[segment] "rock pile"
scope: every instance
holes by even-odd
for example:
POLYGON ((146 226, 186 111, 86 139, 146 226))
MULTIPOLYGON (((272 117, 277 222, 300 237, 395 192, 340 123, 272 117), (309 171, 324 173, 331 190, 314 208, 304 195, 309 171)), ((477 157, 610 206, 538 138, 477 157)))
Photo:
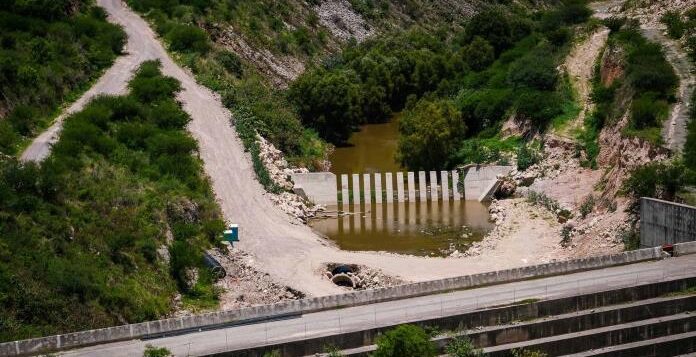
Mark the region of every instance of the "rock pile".
POLYGON ((235 248, 228 249, 215 249, 208 252, 226 269, 226 277, 217 282, 216 286, 222 290, 219 298, 221 310, 231 309, 258 305, 275 303, 287 300, 296 300, 305 297, 303 293, 275 282, 268 274, 258 271, 254 266, 254 259, 246 253, 235 248))

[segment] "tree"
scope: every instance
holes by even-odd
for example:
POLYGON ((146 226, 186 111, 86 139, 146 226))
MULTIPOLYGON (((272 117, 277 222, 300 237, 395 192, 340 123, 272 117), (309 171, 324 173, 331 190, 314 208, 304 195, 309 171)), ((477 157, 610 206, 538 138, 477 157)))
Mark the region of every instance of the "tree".
POLYGON ((338 71, 322 71, 312 72, 304 75, 291 85, 289 92, 289 98, 297 107, 302 120, 305 125, 316 130, 321 137, 333 143, 338 144, 344 143, 361 122, 363 117, 362 106, 363 101, 360 91, 359 81, 354 71, 350 70, 340 70, 338 71))
POLYGON ((405 113, 401 120, 399 127, 400 133, 398 153, 400 162, 405 166, 411 169, 443 169, 447 167, 450 154, 455 152, 459 142, 463 139, 467 129, 460 113, 450 100, 440 100, 434 101, 423 99, 417 103, 413 109, 405 113))
POLYGON ((465 29, 464 40, 468 42, 478 36, 486 40, 495 50, 496 54, 499 54, 506 49, 510 47, 513 41, 511 25, 507 15, 498 9, 495 8, 483 11, 477 14, 470 20, 465 29))
POLYGON ((492 64, 495 58, 494 48, 484 39, 476 35, 465 51, 465 60, 471 69, 476 71, 480 71, 492 64))
POLYGON ((508 73, 508 81, 513 87, 520 88, 524 87, 542 90, 553 90, 556 84, 558 75, 555 65, 552 58, 541 51, 538 51, 520 58, 510 66, 508 73))
POLYGON ((183 52, 195 52, 206 53, 209 48, 208 38, 205 31, 195 26, 180 24, 175 24, 169 31, 166 36, 166 38, 170 44, 172 50, 183 52))
POLYGON ((375 357, 430 357, 436 355, 436 349, 430 338, 422 328, 412 325, 401 325, 387 332, 377 339, 377 349, 372 356, 375 357))

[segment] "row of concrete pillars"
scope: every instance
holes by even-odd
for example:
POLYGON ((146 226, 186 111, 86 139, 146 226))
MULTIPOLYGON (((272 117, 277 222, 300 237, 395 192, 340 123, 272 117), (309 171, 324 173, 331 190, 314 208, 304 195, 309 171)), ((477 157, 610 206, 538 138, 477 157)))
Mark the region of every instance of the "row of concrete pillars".
POLYGON ((375 204, 398 202, 414 202, 418 199, 422 202, 429 200, 436 201, 460 200, 462 196, 459 188, 460 172, 456 171, 439 171, 430 171, 427 176, 425 171, 419 171, 416 181, 416 173, 412 172, 401 172, 392 173, 356 174, 348 175, 343 173, 340 177, 340 199, 341 205, 347 205, 351 203, 355 205, 377 203, 375 204))

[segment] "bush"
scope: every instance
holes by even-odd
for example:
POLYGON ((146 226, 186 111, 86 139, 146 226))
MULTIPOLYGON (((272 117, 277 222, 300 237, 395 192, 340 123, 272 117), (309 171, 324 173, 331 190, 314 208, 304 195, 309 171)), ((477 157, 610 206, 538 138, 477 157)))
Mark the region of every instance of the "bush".
POLYGON ((553 61, 548 55, 538 52, 523 57, 513 63, 508 72, 508 81, 514 88, 530 88, 540 90, 545 90, 549 91, 554 89, 558 78, 556 67, 553 61))
POLYGON ((515 104, 518 116, 530 120, 535 127, 539 129, 544 129, 553 118, 563 113, 560 104, 561 100, 555 92, 528 90, 521 93, 518 97, 515 104))
POLYGON ((538 153, 528 147, 528 145, 523 144, 518 147, 516 155, 517 155, 517 169, 521 171, 525 170, 538 162, 540 158, 538 153))
POLYGON ((208 37, 205 31, 195 26, 180 24, 174 24, 164 38, 169 42, 171 50, 182 52, 191 52, 206 53, 209 49, 210 46, 208 41, 208 37))
POLYGON ((617 32, 620 31, 626 22, 626 17, 621 17, 613 16, 604 20, 604 25, 609 29, 612 34, 617 32))
POLYGON ((465 54, 465 59, 470 68, 476 71, 480 71, 491 65, 495 59, 494 48, 484 39, 478 36, 476 36, 466 49, 465 54))
POLYGON ((581 217, 584 218, 590 213, 591 213, 594 208, 595 204, 595 200, 594 196, 590 193, 583 201, 579 209, 581 217))
POLYGON ((465 43, 471 41, 476 37, 480 37, 488 42, 495 49, 496 55, 501 53, 512 45, 513 39, 512 27, 508 16, 499 9, 495 8, 483 11, 473 16, 466 26, 463 39, 465 43))
POLYGON ((632 102, 631 113, 631 125, 636 129, 641 129, 660 126, 662 122, 667 116, 669 110, 669 106, 664 100, 657 100, 657 96, 656 93, 644 93, 632 102))
POLYGON ((243 74, 243 65, 241 59, 235 53, 228 51, 223 51, 216 52, 215 58, 227 71, 239 77, 243 74))
POLYGON ((143 352, 143 357, 168 357, 172 356, 171 352, 166 348, 162 347, 157 347, 147 344, 149 345, 146 345, 144 353, 143 352))
POLYGON ((687 25, 683 20, 682 22, 681 16, 678 11, 668 11, 663 14, 661 18, 661 22, 666 25, 668 34, 671 38, 676 39, 681 38, 687 29, 687 25))
POLYGON ((483 353, 481 349, 477 349, 466 335, 462 337, 458 337, 452 338, 451 342, 446 346, 445 350, 448 355, 454 357, 482 357, 483 353))
POLYGON ((431 341, 427 333, 419 327, 412 325, 400 325, 377 338, 377 348, 372 356, 377 357, 428 357, 435 356, 437 351, 435 346, 431 341))

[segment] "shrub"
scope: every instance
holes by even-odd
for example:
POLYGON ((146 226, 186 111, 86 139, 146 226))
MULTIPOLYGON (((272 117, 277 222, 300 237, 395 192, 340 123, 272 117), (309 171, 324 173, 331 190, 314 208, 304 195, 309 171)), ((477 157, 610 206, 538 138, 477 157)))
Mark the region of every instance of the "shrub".
POLYGON ((510 67, 508 74, 508 81, 514 88, 531 88, 539 90, 553 90, 556 84, 558 77, 556 67, 552 59, 548 56, 539 52, 525 56, 514 62, 510 67))
POLYGON ((377 357, 428 357, 435 356, 437 351, 428 334, 421 328, 413 325, 400 325, 377 338, 377 348, 372 356, 377 357))
POLYGON ((184 52, 191 52, 206 53, 210 47, 207 35, 205 31, 195 26, 180 24, 174 24, 164 38, 170 43, 170 48, 175 51, 184 52))
POLYGON ((238 55, 232 52, 223 50, 216 52, 215 59, 229 72, 240 78, 243 73, 243 65, 241 60, 238 55))
POLYGON ((557 94, 553 92, 530 90, 522 92, 517 98, 516 103, 517 114, 522 118, 529 119, 536 128, 544 129, 552 119, 562 113, 562 109, 558 104, 560 100, 557 94))
POLYGON ((451 339, 450 343, 446 346, 445 350, 448 355, 454 357, 482 357, 483 353, 481 349, 477 349, 466 335, 462 337, 456 337, 451 339))
POLYGON ((517 169, 521 171, 525 170, 539 161, 539 154, 535 151, 529 148, 527 144, 523 144, 518 147, 516 154, 517 156, 517 169))
POLYGON ((595 204, 595 200, 594 196, 590 193, 583 201, 579 209, 581 217, 584 218, 590 213, 591 213, 594 208, 595 204))
POLYGON ((470 68, 476 71, 480 71, 492 64, 495 58, 494 48, 484 39, 478 36, 476 36, 466 49, 465 54, 465 59, 470 68))
POLYGON ((132 95, 142 102, 154 102, 169 98, 176 92, 180 90, 180 84, 174 78, 158 76, 153 74, 153 68, 157 71, 159 63, 155 61, 144 62, 134 78, 129 84, 132 95))
POLYGON ((513 44, 512 29, 508 16, 499 9, 494 8, 486 10, 474 15, 466 26, 463 40, 466 42, 472 41, 477 36, 486 40, 495 50, 498 55, 513 44))
POLYGON ((627 18, 623 17, 612 16, 604 20, 604 24, 610 31, 610 33, 615 33, 619 31, 624 25, 626 23, 626 19, 627 18))
POLYGON ((687 29, 687 25, 683 20, 682 22, 681 16, 678 11, 666 11, 662 16, 660 20, 667 28, 668 35, 674 39, 678 39, 682 37, 684 33, 687 29))
POLYGON ((143 357, 169 357, 173 355, 171 353, 167 348, 163 347, 156 347, 148 344, 147 346, 146 344, 145 350, 143 354, 143 357))
POLYGON ((657 100, 657 96, 656 93, 644 93, 632 102, 631 113, 631 123, 634 128, 641 129, 659 126, 666 116, 669 110, 669 106, 664 100, 657 100))

